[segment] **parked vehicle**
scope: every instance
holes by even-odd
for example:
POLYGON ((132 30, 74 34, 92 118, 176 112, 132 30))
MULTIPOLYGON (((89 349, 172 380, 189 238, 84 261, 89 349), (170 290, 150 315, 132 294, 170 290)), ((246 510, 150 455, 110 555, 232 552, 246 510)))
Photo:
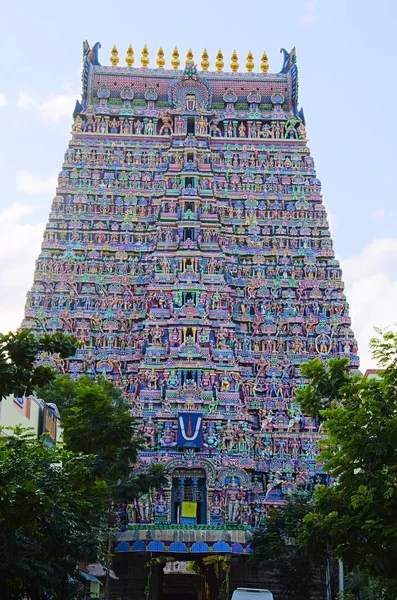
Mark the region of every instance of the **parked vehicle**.
POLYGON ((273 593, 266 589, 250 588, 237 588, 233 593, 231 600, 274 600, 273 593))

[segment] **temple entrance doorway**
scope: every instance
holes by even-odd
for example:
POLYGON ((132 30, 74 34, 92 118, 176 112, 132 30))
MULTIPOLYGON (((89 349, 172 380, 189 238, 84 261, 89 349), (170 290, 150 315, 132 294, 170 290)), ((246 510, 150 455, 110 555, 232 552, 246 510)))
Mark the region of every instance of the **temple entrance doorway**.
POLYGON ((205 471, 202 469, 185 469, 179 468, 174 470, 172 478, 172 523, 189 525, 206 524, 206 488, 205 471))
POLYGON ((162 590, 161 600, 204 600, 204 587, 202 579, 196 574, 188 570, 188 561, 176 560, 171 562, 167 562, 163 569, 162 590))

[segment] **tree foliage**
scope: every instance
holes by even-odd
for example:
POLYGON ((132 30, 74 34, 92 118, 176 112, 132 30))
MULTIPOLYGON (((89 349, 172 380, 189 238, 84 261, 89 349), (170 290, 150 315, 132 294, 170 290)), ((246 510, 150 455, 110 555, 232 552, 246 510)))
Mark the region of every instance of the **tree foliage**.
POLYGON ((303 375, 309 379, 309 385, 299 392, 298 398, 303 409, 315 417, 319 416, 324 422, 325 438, 320 456, 335 481, 331 488, 320 487, 315 490, 315 511, 305 518, 305 536, 312 553, 325 555, 327 548, 333 548, 349 569, 358 568, 386 589, 388 583, 397 581, 396 570, 397 558, 397 335, 388 333, 371 342, 375 354, 385 368, 378 379, 349 377, 347 359, 333 359, 326 365, 317 359, 301 367, 303 375))
POLYGON ((141 442, 136 432, 135 422, 128 405, 122 397, 120 391, 110 382, 101 376, 94 380, 87 376, 83 376, 74 381, 67 375, 61 375, 49 385, 37 390, 38 395, 48 402, 55 402, 60 413, 63 432, 63 439, 67 449, 93 456, 92 471, 94 476, 106 480, 109 484, 114 485, 120 480, 129 478, 131 466, 136 461, 137 451, 140 446, 141 442))
POLYGON ((130 503, 147 493, 153 498, 154 491, 159 489, 167 485, 168 481, 163 463, 151 463, 146 471, 133 475, 127 479, 121 480, 118 482, 114 489, 114 499, 116 502, 123 503, 127 502, 130 503))
POLYGON ((252 552, 250 559, 253 563, 259 564, 266 570, 278 572, 278 579, 285 595, 300 600, 305 600, 318 593, 320 584, 319 569, 323 563, 322 559, 315 560, 310 555, 305 536, 302 535, 304 518, 313 512, 313 506, 310 499, 301 497, 290 498, 286 506, 270 508, 266 519, 265 526, 254 532, 250 541, 252 552))
POLYGON ((0 576, 2 597, 13 599, 51 600, 76 598, 78 594, 75 576, 77 561, 100 561, 111 538, 113 503, 117 501, 124 502, 163 485, 165 481, 163 464, 153 464, 147 472, 130 477, 141 444, 130 409, 117 388, 102 376, 94 380, 86 376, 73 380, 67 375, 57 376, 54 369, 38 365, 37 360, 42 353, 57 354, 64 358, 74 354, 78 344, 76 339, 59 333, 40 337, 26 331, 0 336, 0 395, 14 394, 18 396, 35 392, 47 402, 56 404, 60 413, 64 444, 51 447, 45 437, 39 440, 25 430, 17 429, 9 436, 0 438, 0 576))
POLYGON ((97 559, 103 537, 100 517, 104 507, 103 482, 91 480, 89 476, 90 468, 89 457, 65 450, 61 445, 50 446, 44 436, 40 441, 29 431, 15 428, 12 432, 0 437, 0 567, 1 597, 13 600, 69 599, 78 597, 78 584, 75 577, 77 562, 83 560, 91 561, 97 559))
POLYGON ((59 333, 38 336, 27 330, 14 333, 0 334, 0 399, 8 395, 13 394, 18 397, 31 394, 36 386, 41 386, 55 379, 57 371, 49 366, 37 365, 36 361, 40 354, 44 353, 53 354, 58 354, 62 359, 74 355, 78 346, 77 338, 59 333))
POLYGON ((36 392, 47 402, 56 402, 61 418, 64 442, 67 449, 91 455, 91 473, 93 477, 101 478, 108 483, 109 501, 122 504, 131 502, 148 492, 152 497, 155 490, 167 484, 164 466, 160 463, 151 464, 146 471, 132 475, 132 466, 136 461, 138 449, 142 447, 143 440, 138 435, 134 418, 131 414, 128 404, 124 401, 118 388, 101 376, 94 380, 86 375, 73 381, 68 375, 61 375, 54 381, 36 392))

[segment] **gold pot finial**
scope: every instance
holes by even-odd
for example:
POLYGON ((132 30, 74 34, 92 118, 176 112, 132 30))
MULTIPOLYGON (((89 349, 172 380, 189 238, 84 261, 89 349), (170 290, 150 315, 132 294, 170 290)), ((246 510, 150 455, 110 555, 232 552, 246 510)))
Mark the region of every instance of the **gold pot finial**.
POLYGON ((237 72, 239 67, 238 58, 236 51, 234 49, 231 57, 231 62, 230 67, 232 72, 237 72))
POLYGON ((246 68, 249 73, 251 73, 252 72, 254 68, 253 55, 251 51, 251 49, 248 53, 247 57, 246 68))
POLYGON ((215 68, 216 66, 217 71, 222 71, 224 64, 222 51, 219 48, 219 50, 216 57, 215 68))
POLYGON ((186 55, 186 63, 189 63, 193 61, 193 53, 191 49, 190 47, 186 55))
POLYGON ((157 63, 158 68, 164 68, 165 63, 164 54, 162 47, 160 47, 158 51, 156 63, 157 63))
POLYGON ((147 67, 149 64, 149 52, 147 48, 147 46, 145 43, 143 50, 142 49, 141 61, 142 67, 147 67))
POLYGON ((114 45, 111 51, 110 61, 113 66, 117 66, 118 62, 119 64, 119 59, 117 47, 114 45))
POLYGON ((261 71, 265 73, 268 72, 269 66, 268 57, 266 53, 267 52, 263 52, 261 59, 261 71))
POLYGON ((127 50, 125 61, 126 61, 127 66, 132 67, 132 66, 134 62, 134 52, 131 44, 130 44, 127 50))
POLYGON ((209 67, 209 63, 210 65, 208 58, 209 58, 208 53, 206 49, 203 50, 202 57, 201 66, 203 70, 203 71, 207 71, 209 67))
POLYGON ((179 56, 179 52, 176 46, 175 47, 172 53, 172 57, 171 64, 174 70, 178 69, 178 68, 180 64, 179 56))

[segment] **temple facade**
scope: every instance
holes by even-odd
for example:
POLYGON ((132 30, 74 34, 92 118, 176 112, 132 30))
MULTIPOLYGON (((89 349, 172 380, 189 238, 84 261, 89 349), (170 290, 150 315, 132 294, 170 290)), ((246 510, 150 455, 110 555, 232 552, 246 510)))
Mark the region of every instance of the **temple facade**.
POLYGON ((132 48, 127 49, 126 66, 119 66, 118 50, 113 48, 109 67, 99 64, 99 45, 84 44, 82 95, 75 108, 71 140, 67 148, 26 307, 23 326, 41 333, 61 331, 77 334, 83 345, 70 360, 52 360, 61 373, 104 375, 118 385, 137 420, 146 445, 135 468, 142 473, 152 462, 161 462, 167 469, 168 486, 119 509, 120 532, 116 552, 220 553, 245 554, 249 551, 249 532, 265 517, 268 506, 284 503, 290 494, 306 494, 328 478, 317 461, 318 425, 301 413, 294 394, 304 383, 300 373, 300 363, 316 358, 349 357, 352 369, 358 368, 357 347, 352 331, 338 260, 335 256, 318 179, 308 144, 304 111, 298 107, 298 73, 295 51, 282 51, 282 71, 270 74, 266 54, 262 56, 259 72, 255 72, 252 54, 247 55, 247 72, 240 72, 235 52, 227 72, 221 51, 211 72, 206 51, 198 67, 190 50, 182 63, 175 49, 169 70, 165 68, 164 54, 160 48, 155 68, 150 68, 147 48, 143 48, 140 67, 135 67, 132 48))

